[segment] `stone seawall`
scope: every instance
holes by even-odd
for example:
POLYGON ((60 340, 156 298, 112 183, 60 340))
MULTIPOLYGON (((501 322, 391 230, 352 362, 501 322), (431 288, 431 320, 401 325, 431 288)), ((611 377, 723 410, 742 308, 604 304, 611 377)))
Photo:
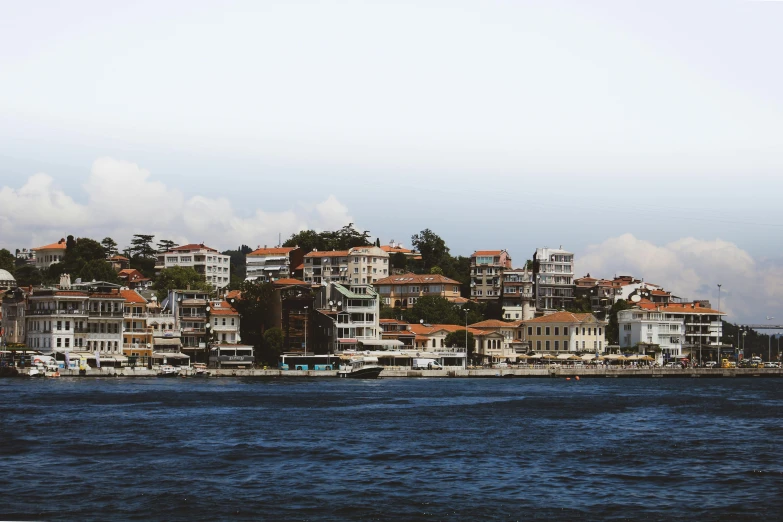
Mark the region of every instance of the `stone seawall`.
MULTIPOLYGON (((613 378, 686 378, 783 377, 783 369, 750 368, 730 369, 663 369, 563 368, 543 368, 529 369, 503 368, 503 369, 427 370, 386 369, 381 373, 381 378, 490 378, 494 377, 523 378, 613 378)), ((248 377, 269 378, 276 377, 337 378, 337 371, 307 371, 266 369, 244 369, 240 370, 222 369, 209 369, 207 378, 224 377, 248 377)), ((59 372, 60 377, 157 377, 157 370, 153 369, 125 367, 126 368, 90 368, 82 376, 78 370, 63 370, 59 372)), ((192 370, 182 370, 182 377, 204 378, 195 376, 192 370)), ((26 373, 27 369, 20 369, 20 373, 26 373)))

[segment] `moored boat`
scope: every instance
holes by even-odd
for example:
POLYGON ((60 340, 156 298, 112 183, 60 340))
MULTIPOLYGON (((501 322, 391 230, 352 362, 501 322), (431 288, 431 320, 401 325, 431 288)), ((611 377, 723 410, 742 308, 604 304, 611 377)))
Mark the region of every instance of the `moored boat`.
POLYGON ((179 369, 173 366, 168 365, 161 366, 157 375, 159 377, 177 377, 179 374, 179 369))
POLYGON ((366 379, 377 379, 383 370, 383 366, 378 365, 378 357, 356 356, 348 359, 341 363, 338 370, 338 377, 343 378, 366 379))

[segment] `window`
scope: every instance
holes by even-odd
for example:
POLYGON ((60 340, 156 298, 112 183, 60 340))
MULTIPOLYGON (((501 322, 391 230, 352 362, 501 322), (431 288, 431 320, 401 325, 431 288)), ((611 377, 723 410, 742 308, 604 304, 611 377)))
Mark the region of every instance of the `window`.
POLYGON ((538 326, 536 328, 536 335, 540 336, 541 334, 541 328, 542 327, 538 326))
POLYGON ((559 336, 559 327, 554 327, 554 334, 555 336, 559 336))
POLYGON ((541 349, 541 341, 539 340, 537 341, 536 342, 536 348, 539 352, 541 349))
POLYGON ((563 349, 567 351, 569 348, 569 341, 565 340, 567 341, 563 341, 563 349))
POLYGON ((548 336, 550 335, 550 327, 545 327, 545 335, 548 336))
POLYGON ((550 342, 548 339, 545 343, 545 348, 548 352, 550 349, 550 342))
POLYGON ((57 347, 61 347, 61 344, 62 340, 59 336, 56 340, 56 345, 57 347))
POLYGON ((527 331, 528 336, 532 336, 533 334, 533 327, 528 327, 528 333, 527 331))
POLYGON ((569 328, 567 327, 563 327, 563 334, 564 336, 568 336, 569 334, 569 328))
POLYGON ((584 337, 586 329, 583 327, 582 330, 582 334, 584 337))
POLYGON ((559 349, 559 341, 555 340, 557 341, 554 341, 554 347, 557 352, 559 349))
POLYGON ((586 342, 584 341, 582 341, 582 349, 584 350, 586 347, 586 342))
POLYGON ((598 334, 599 336, 602 335, 602 328, 598 328, 598 334))
POLYGON ((62 330, 62 321, 57 321, 56 328, 57 331, 62 330))

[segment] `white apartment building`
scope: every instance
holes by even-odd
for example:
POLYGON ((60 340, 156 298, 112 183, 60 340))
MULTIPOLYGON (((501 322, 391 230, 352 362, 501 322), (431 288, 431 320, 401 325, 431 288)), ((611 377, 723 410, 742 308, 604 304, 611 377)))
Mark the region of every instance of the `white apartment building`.
POLYGON ((666 359, 677 359, 683 356, 683 344, 685 333, 685 321, 683 317, 665 313, 658 310, 629 309, 618 312, 619 336, 621 349, 638 348, 638 354, 655 354, 658 363, 662 364, 666 359), (658 345, 660 351, 654 349, 653 345, 658 345))
POLYGON ((228 302, 220 300, 211 301, 207 310, 209 315, 209 321, 213 338, 216 343, 224 345, 227 344, 235 345, 241 342, 240 333, 240 314, 228 302))
POLYGON ((534 264, 534 279, 537 304, 537 310, 543 313, 564 309, 571 305, 574 300, 574 254, 563 249, 540 248, 535 251, 533 260, 534 264))
POLYGON ((63 260, 66 250, 66 239, 62 239, 56 243, 31 249, 34 254, 34 266, 40 270, 43 270, 55 263, 61 262, 63 260))
POLYGON ((349 251, 319 251, 315 250, 304 255, 303 281, 313 284, 318 284, 334 282, 343 283, 349 283, 349 251))
POLYGON ((321 315, 331 320, 333 326, 329 329, 331 338, 332 350, 336 352, 358 349, 362 346, 368 346, 375 345, 380 346, 391 343, 391 341, 382 340, 382 331, 379 320, 380 310, 380 303, 378 295, 370 285, 353 285, 350 289, 340 283, 330 283, 320 289, 317 306, 321 315))
POLYGON ((220 254, 217 250, 201 244, 190 244, 174 248, 167 252, 158 254, 155 269, 160 270, 176 266, 193 268, 198 273, 204 276, 206 281, 214 288, 219 289, 225 288, 230 282, 230 256, 220 254))
POLYGON ((297 247, 277 247, 269 248, 259 248, 246 256, 246 281, 257 281, 268 282, 293 277, 295 271, 297 267, 302 261, 303 254, 301 249, 297 247))
POLYGON ((380 279, 387 277, 390 273, 389 254, 379 247, 372 246, 370 247, 355 247, 348 250, 348 272, 349 282, 351 286, 358 285, 371 285, 380 279))

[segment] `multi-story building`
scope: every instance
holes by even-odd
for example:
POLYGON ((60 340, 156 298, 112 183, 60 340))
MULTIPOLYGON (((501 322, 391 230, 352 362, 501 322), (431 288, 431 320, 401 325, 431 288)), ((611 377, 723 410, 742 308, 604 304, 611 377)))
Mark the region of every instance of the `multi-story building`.
POLYGON ((34 262, 34 266, 40 270, 43 270, 55 263, 62 262, 66 251, 66 239, 62 239, 56 243, 34 248, 32 250, 35 256, 34 262))
POLYGON ((17 287, 16 281, 12 274, 7 271, 3 269, 0 269, 0 290, 10 290, 17 287))
POLYGON ((374 282, 373 286, 380 296, 385 306, 391 306, 397 308, 405 308, 414 305, 422 296, 435 296, 442 297, 451 302, 462 304, 468 301, 460 296, 460 282, 438 274, 426 274, 422 275, 409 273, 401 275, 396 275, 380 279, 374 282))
POLYGON ((562 249, 540 248, 535 251, 533 260, 535 292, 537 301, 537 313, 547 313, 557 310, 562 310, 572 306, 574 299, 574 254, 562 249))
POLYGON ((129 289, 121 289, 120 293, 125 300, 124 311, 123 338, 123 354, 130 359, 133 363, 137 362, 146 364, 153 351, 153 331, 152 326, 148 324, 149 313, 147 300, 135 290, 129 289))
POLYGON ((399 340, 402 344, 401 349, 413 349, 417 346, 416 341, 416 334, 409 329, 409 324, 405 321, 394 319, 380 319, 379 323, 382 330, 382 339, 387 340, 399 340))
POLYGON ((175 328, 179 328, 182 352, 189 356, 192 362, 208 363, 208 343, 211 338, 211 331, 208 322, 209 293, 204 291, 184 290, 172 290, 163 304, 163 309, 171 312, 175 319, 175 328))
POLYGON ((499 362, 506 361, 513 362, 519 354, 523 354, 528 350, 523 337, 523 331, 521 327, 521 321, 508 322, 496 320, 486 320, 470 325, 471 330, 481 332, 474 335, 475 343, 475 353, 487 362, 499 362))
POLYGON ((86 334, 89 330, 89 296, 87 292, 55 289, 39 289, 28 297, 28 308, 25 313, 26 344, 29 348, 46 353, 50 353, 55 351, 68 352, 86 348, 86 334))
POLYGON ((16 259, 24 261, 28 264, 34 264, 36 256, 33 249, 22 248, 24 249, 17 249, 16 254, 16 259))
POLYGON ((509 269, 504 271, 502 279, 502 294, 503 316, 505 320, 525 320, 534 318, 536 308, 535 304, 536 302, 533 290, 533 271, 527 268, 521 269, 509 269))
POLYGON ((232 345, 237 344, 241 341, 240 334, 240 313, 230 305, 227 301, 219 300, 212 300, 208 308, 209 321, 213 338, 215 343, 223 345, 230 344, 232 345))
POLYGON ((178 317, 167 307, 163 308, 154 295, 147 304, 147 317, 146 322, 152 333, 152 340, 153 356, 156 354, 164 354, 179 353, 182 345, 181 341, 182 337, 182 333, 180 329, 178 317))
POLYGON ((618 311, 619 339, 620 348, 624 350, 632 349, 640 354, 646 354, 655 357, 659 365, 669 359, 677 359, 683 356, 682 349, 685 331, 685 321, 682 316, 676 317, 672 314, 667 314, 658 310, 647 310, 634 308, 634 309, 618 311))
POLYGON ((5 347, 10 344, 26 344, 25 310, 27 307, 27 292, 19 287, 5 293, 2 299, 2 305, 0 327, 2 334, 2 343, 5 347))
POLYGON ((575 313, 560 311, 522 322, 525 330, 525 339, 536 353, 586 352, 591 353, 603 353, 606 347, 605 334, 606 322, 598 320, 592 313, 575 313))
POLYGON ((479 300, 496 300, 500 298, 502 289, 503 273, 512 267, 512 259, 506 250, 489 250, 485 251, 477 251, 472 254, 470 259, 471 275, 471 298, 479 300))
POLYGON ((221 289, 226 287, 230 282, 230 256, 220 254, 217 250, 201 244, 190 244, 173 248, 170 251, 158 254, 155 269, 159 270, 176 266, 193 268, 196 272, 205 277, 206 282, 214 288, 221 289))
POLYGON ((246 256, 246 281, 255 281, 270 282, 280 279, 291 278, 299 265, 303 263, 304 252, 298 247, 277 247, 269 248, 259 248, 246 256))
POLYGON ((377 294, 371 285, 352 285, 350 289, 340 283, 330 283, 320 288, 315 301, 316 312, 313 316, 312 325, 314 336, 310 336, 317 345, 324 345, 332 353, 365 347, 401 346, 400 341, 383 339, 379 320, 380 302, 377 294))
POLYGON ((117 277, 124 285, 131 289, 142 289, 151 287, 153 283, 151 279, 147 278, 137 269, 123 269, 118 272, 117 277))
POLYGON ((331 282, 345 283, 349 283, 349 251, 319 251, 315 250, 304 255, 303 270, 303 281, 316 285, 331 282))
MULTIPOLYGON (((673 321, 683 320, 684 326, 684 331, 681 337, 682 345, 682 355, 689 355, 694 359, 700 359, 704 361, 708 355, 714 360, 719 360, 718 353, 723 346, 722 339, 722 317, 725 313, 711 308, 707 302, 697 301, 689 303, 671 303, 666 306, 641 300, 636 305, 635 310, 648 311, 660 314, 661 324, 669 324, 673 321)), ((620 338, 622 343, 623 335, 626 331, 621 325, 620 330, 620 338)), ((635 319, 632 313, 630 319, 635 319)))
POLYGON ((379 279, 385 278, 390 274, 389 267, 389 254, 379 247, 372 246, 370 247, 356 247, 349 249, 348 256, 348 263, 349 285, 371 285, 379 279))

